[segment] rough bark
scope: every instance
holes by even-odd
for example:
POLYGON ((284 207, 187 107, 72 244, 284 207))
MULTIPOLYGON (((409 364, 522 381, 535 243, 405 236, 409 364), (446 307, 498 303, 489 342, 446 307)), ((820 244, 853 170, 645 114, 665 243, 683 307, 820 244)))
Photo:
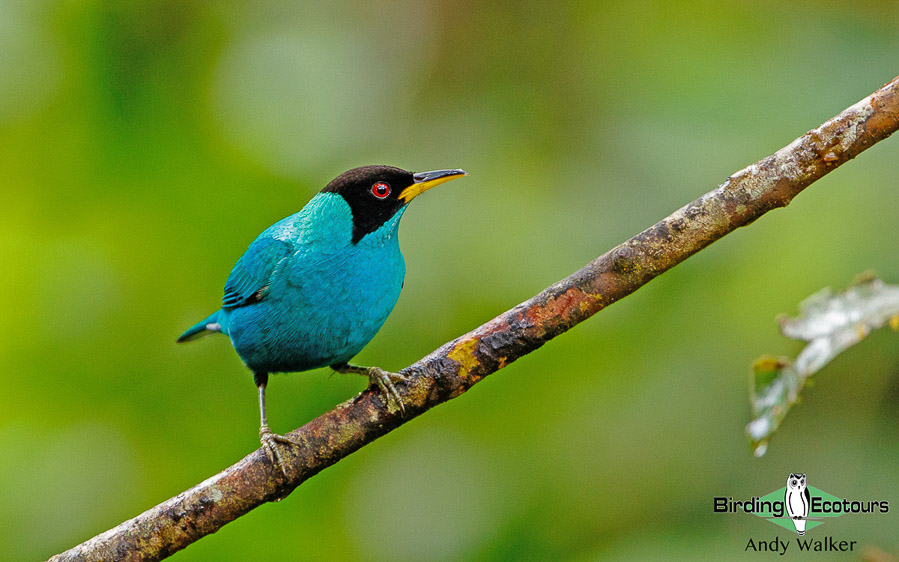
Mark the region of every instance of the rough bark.
POLYGON ((885 86, 773 154, 731 175, 724 183, 525 302, 442 347, 402 371, 411 381, 398 387, 406 406, 405 415, 387 409, 376 391, 369 390, 288 434, 301 445, 284 450, 288 476, 275 469, 260 449, 223 472, 125 522, 51 559, 56 560, 159 560, 183 548, 264 503, 284 497, 309 478, 372 441, 439 404, 460 395, 488 375, 536 349, 549 340, 629 294, 723 236, 750 223, 772 209, 784 207, 807 186, 899 129, 899 76, 885 86))

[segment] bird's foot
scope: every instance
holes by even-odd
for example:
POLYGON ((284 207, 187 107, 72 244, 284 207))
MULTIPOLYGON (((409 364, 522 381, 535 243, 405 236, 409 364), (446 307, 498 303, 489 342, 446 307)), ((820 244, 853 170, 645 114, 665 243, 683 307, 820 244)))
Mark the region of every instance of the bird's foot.
POLYGON ((405 410, 404 404, 396 388, 393 383, 396 382, 407 381, 408 378, 400 374, 387 371, 377 367, 371 367, 367 368, 370 384, 378 386, 385 397, 388 407, 392 401, 398 409, 404 414, 405 410))
POLYGON ((296 442, 282 435, 273 433, 268 425, 261 425, 259 432, 260 441, 264 451, 272 464, 278 467, 286 478, 288 475, 285 468, 285 463, 283 459, 278 445, 283 444, 296 445, 296 442))
POLYGON ((343 363, 343 364, 332 365, 332 369, 340 373, 349 373, 367 376, 372 386, 377 385, 384 397, 387 406, 389 411, 391 404, 404 415, 405 412, 405 406, 393 382, 408 381, 408 378, 403 375, 387 371, 378 367, 362 367, 343 363))

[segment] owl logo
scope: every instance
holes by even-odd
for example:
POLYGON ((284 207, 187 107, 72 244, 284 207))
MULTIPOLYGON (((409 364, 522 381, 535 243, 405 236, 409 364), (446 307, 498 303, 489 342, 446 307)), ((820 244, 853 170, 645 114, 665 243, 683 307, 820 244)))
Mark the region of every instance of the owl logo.
POLYGON ((802 536, 805 534, 806 522, 810 509, 810 493, 807 487, 806 478, 806 474, 797 474, 791 473, 788 478, 784 501, 788 515, 792 519, 797 531, 798 535, 802 536))

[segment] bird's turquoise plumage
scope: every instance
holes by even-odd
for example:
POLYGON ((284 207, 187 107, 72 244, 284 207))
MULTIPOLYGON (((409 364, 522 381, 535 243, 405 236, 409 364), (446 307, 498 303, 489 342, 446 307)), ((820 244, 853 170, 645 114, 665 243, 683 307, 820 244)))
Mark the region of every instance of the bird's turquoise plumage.
POLYGON ((204 330, 210 324, 218 324, 221 332, 229 336, 235 349, 250 369, 265 372, 291 372, 344 363, 357 354, 377 333, 397 302, 405 274, 405 264, 398 245, 397 228, 405 206, 380 227, 354 244, 351 240, 353 219, 349 204, 338 193, 318 193, 300 212, 276 223, 260 234, 234 266, 226 283, 222 309, 184 333, 189 340, 194 329, 204 330))
POLYGON ((260 412, 260 440, 270 459, 284 469, 278 445, 293 443, 289 438, 273 433, 266 422, 265 394, 269 373, 301 371, 329 365, 339 372, 363 374, 383 391, 385 400, 402 412, 405 408, 394 383, 406 380, 404 376, 375 367, 360 367, 347 364, 377 333, 396 304, 403 285, 405 266, 397 238, 398 223, 411 199, 438 184, 466 175, 461 169, 414 173, 390 166, 367 166, 346 171, 327 185, 301 211, 272 225, 256 238, 234 266, 226 282, 221 308, 183 333, 178 342, 190 341, 212 332, 226 333, 245 364, 252 370, 258 391, 260 412))

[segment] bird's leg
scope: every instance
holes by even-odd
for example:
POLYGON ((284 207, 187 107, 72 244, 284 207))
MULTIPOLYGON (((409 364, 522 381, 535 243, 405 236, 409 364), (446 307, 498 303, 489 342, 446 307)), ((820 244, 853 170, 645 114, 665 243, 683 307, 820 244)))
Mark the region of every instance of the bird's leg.
POLYGON ((268 373, 254 373, 254 379, 257 385, 258 391, 261 425, 260 426, 259 435, 261 444, 271 463, 279 467, 282 473, 287 476, 283 460, 278 447, 278 443, 291 444, 296 445, 296 443, 287 437, 273 433, 267 422, 265 402, 265 391, 268 379, 268 373))
POLYGON ((348 373, 362 375, 368 377, 371 385, 377 385, 380 389, 384 396, 388 405, 393 402, 402 413, 405 413, 405 408, 402 400, 393 382, 408 381, 407 377, 400 374, 387 371, 377 367, 362 367, 344 363, 330 366, 334 371, 344 374, 348 373))

